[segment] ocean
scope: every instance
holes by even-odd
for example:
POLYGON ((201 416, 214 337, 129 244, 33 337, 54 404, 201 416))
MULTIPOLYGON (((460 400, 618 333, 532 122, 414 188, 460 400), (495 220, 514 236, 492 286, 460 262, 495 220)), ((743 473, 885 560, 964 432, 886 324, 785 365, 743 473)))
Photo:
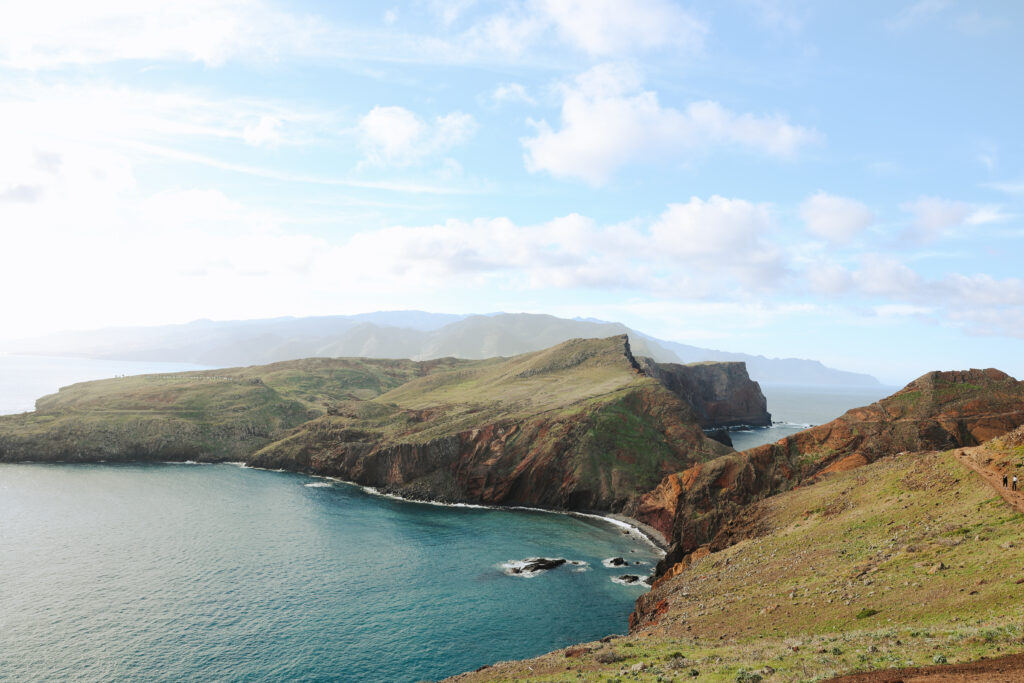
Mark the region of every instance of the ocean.
POLYGON ((371 495, 354 486, 288 473, 253 470, 231 465, 6 465, 0 468, 0 677, 9 680, 417 681, 451 675, 502 659, 526 657, 627 629, 627 616, 644 588, 612 581, 625 573, 647 575, 661 555, 645 540, 603 520, 539 512, 436 506, 371 495), (512 563, 538 556, 574 561, 531 577, 510 575, 512 563), (606 568, 602 561, 619 556, 633 563, 629 570, 606 568))
MULTIPOLYGON (((646 588, 616 581, 621 574, 648 575, 661 554, 643 538, 605 520, 532 511, 440 506, 389 499, 347 484, 296 474, 256 470, 228 464, 80 465, 0 464, 0 680, 164 681, 197 680, 412 681, 441 678, 503 659, 527 657, 625 630, 633 602, 646 588), (529 577, 512 573, 517 561, 540 556, 567 559, 567 564, 529 577), (614 556, 633 562, 628 570, 604 566, 614 556)), ((0 404, 6 413, 31 409, 34 398, 74 381, 126 374, 194 369, 193 365, 0 356, 0 404)), ((891 388, 845 390, 765 387, 774 426, 731 432, 737 448, 768 442, 891 393, 891 388)))

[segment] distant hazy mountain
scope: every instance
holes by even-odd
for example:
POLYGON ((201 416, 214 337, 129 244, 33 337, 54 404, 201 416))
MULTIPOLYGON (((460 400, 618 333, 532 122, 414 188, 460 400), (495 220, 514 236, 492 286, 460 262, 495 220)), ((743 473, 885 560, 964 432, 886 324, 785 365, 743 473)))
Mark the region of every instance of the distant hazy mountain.
POLYGON ((94 331, 56 334, 7 345, 7 352, 78 356, 113 359, 186 362, 219 367, 251 365, 318 356, 426 359, 449 357, 476 359, 514 355, 547 348, 573 338, 596 338, 629 333, 633 354, 664 362, 695 362, 707 360, 745 361, 751 378, 767 384, 874 385, 879 381, 868 375, 835 370, 813 360, 781 359, 711 350, 654 338, 618 323, 530 314, 499 314, 463 316, 412 311, 392 311, 356 315, 235 321, 201 320, 186 324, 154 327, 108 328, 94 331))

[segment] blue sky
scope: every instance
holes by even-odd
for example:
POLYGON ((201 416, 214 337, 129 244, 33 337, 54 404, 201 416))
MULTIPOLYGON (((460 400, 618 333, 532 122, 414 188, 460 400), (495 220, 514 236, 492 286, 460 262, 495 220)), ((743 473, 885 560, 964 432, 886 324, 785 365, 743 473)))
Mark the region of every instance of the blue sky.
POLYGON ((0 8, 0 286, 5 292, 3 338, 101 326, 411 309, 458 313, 520 311, 621 321, 659 337, 725 350, 813 358, 900 384, 928 370, 994 366, 1024 377, 1024 137, 1021 133, 1024 6, 1014 2, 922 1, 838 3, 761 0, 679 3, 662 0, 416 0, 405 3, 266 2, 257 0, 100 1, 8 3, 0 8))

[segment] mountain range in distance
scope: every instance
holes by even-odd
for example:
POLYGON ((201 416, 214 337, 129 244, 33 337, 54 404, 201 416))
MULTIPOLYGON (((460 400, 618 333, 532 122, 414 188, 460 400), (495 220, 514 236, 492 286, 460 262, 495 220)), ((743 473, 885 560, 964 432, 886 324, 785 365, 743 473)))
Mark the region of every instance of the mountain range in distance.
POLYGON ((869 375, 830 368, 815 360, 772 357, 714 350, 656 338, 618 323, 587 319, 567 319, 544 314, 502 313, 483 315, 463 315, 408 311, 383 311, 364 314, 227 321, 198 320, 190 323, 147 327, 117 327, 90 331, 57 333, 7 344, 3 351, 19 354, 54 355, 106 359, 181 362, 217 367, 246 366, 313 357, 354 357, 428 360, 445 357, 476 359, 516 355, 547 348, 573 338, 599 338, 628 333, 636 356, 647 356, 660 363, 690 363, 708 361, 745 361, 750 377, 763 384, 835 386, 879 386, 878 380, 869 375))

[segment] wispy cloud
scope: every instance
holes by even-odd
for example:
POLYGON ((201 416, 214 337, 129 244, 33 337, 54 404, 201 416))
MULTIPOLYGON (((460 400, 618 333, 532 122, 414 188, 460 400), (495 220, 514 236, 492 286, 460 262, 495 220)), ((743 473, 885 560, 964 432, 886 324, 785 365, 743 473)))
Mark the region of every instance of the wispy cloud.
POLYGON ((216 67, 236 57, 272 60, 283 52, 301 52, 328 30, 321 20, 280 11, 259 0, 154 0, 143 3, 122 2, 118 0, 95 0, 85 3, 42 0, 29 4, 0 4, 0 64, 10 67, 32 69, 52 68, 70 64, 92 64, 124 60, 165 60, 199 62, 216 67))
POLYGON ((378 190, 403 193, 449 195, 478 193, 482 190, 459 186, 446 186, 396 181, 378 181, 330 177, 280 171, 275 169, 236 163, 168 147, 138 142, 125 143, 127 147, 156 156, 197 164, 253 176, 296 183, 378 190))
POLYGON ((930 196, 924 196, 915 200, 901 204, 900 208, 911 215, 911 224, 905 236, 919 242, 930 242, 942 236, 949 236, 953 234, 952 229, 964 226, 975 226, 1004 221, 1009 218, 999 207, 972 204, 965 202, 930 196))
POLYGON ((811 129, 791 124, 781 115, 760 116, 750 113, 736 113, 714 101, 693 102, 683 110, 662 106, 655 92, 642 89, 639 74, 632 68, 615 64, 602 64, 584 73, 562 88, 561 128, 555 130, 546 120, 530 121, 536 132, 535 136, 522 139, 528 171, 547 171, 557 177, 580 178, 594 185, 604 184, 618 167, 632 163, 647 163, 679 160, 688 153, 725 146, 749 149, 779 157, 790 157, 806 146, 822 140, 821 134, 811 129))
POLYGON ((799 213, 810 233, 835 242, 848 242, 873 223, 875 219, 874 213, 863 203, 853 199, 829 194, 820 191, 800 204, 799 213))
POLYGON ((920 24, 930 20, 952 6, 952 0, 919 0, 907 5, 884 23, 890 31, 900 31, 907 30, 920 24))

